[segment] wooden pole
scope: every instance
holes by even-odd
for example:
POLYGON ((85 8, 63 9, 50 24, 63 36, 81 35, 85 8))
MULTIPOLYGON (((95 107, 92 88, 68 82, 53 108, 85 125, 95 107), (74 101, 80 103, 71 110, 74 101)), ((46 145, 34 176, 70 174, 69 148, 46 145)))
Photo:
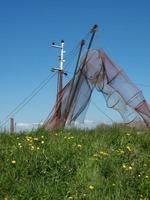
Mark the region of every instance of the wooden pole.
POLYGON ((12 135, 15 131, 14 118, 10 118, 10 132, 12 135))

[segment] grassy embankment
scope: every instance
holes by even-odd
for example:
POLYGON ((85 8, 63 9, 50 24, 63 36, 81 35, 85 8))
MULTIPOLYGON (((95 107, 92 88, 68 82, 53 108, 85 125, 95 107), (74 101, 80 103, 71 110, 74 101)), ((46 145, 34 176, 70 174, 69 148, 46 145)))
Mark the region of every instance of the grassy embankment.
POLYGON ((49 133, 43 130, 34 133, 15 135, 8 135, 0 134, 0 199, 5 200, 68 200, 66 199, 88 200, 146 200, 150 199, 150 131, 145 131, 144 134, 133 129, 117 127, 103 127, 91 131, 71 130, 66 130, 49 133))

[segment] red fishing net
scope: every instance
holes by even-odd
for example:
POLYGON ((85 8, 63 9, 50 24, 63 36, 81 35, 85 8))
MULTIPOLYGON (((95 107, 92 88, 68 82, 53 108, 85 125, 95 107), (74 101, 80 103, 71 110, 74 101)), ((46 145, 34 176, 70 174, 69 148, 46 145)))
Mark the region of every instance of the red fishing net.
POLYGON ((131 81, 122 70, 115 64, 111 60, 102 49, 100 50, 89 50, 87 58, 85 55, 82 60, 79 68, 70 81, 66 85, 58 95, 56 103, 52 111, 48 117, 44 125, 46 129, 50 130, 64 127, 66 125, 70 125, 78 119, 79 120, 83 121, 89 104, 90 103, 91 95, 94 89, 95 88, 104 95, 106 102, 107 107, 112 108, 119 112, 123 119, 125 123, 132 123, 139 120, 143 119, 147 126, 150 124, 150 110, 148 105, 142 93, 131 81))

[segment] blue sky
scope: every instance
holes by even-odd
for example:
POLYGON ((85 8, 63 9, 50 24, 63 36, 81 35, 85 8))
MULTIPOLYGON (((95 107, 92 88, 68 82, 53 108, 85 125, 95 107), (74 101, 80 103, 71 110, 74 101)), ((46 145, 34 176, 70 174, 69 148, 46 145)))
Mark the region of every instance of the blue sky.
MULTIPOLYGON (((63 38, 65 41, 66 55, 75 47, 79 41, 89 30, 93 24, 97 23, 101 27, 96 36, 93 46, 96 48, 102 47, 115 62, 124 69, 133 82, 140 84, 150 85, 149 75, 150 71, 150 0, 125 0, 104 0, 106 1, 96 0, 90 1, 78 0, 74 1, 70 0, 57 1, 47 0, 0 0, 0 69, 1 79, 0 90, 1 94, 0 105, 0 121, 40 83, 50 72, 51 66, 58 65, 57 58, 58 54, 57 50, 50 48, 50 43, 53 41, 59 42, 63 38)), ((56 79, 53 79, 22 111, 15 116, 16 122, 37 122, 45 119, 51 109, 55 99, 56 79)), ((109 120, 103 114, 98 111, 91 104, 86 119, 98 122, 104 122, 109 120)), ((118 114, 106 108, 103 97, 94 92, 93 100, 108 114, 115 120, 121 120, 118 114)), ((150 101, 149 87, 144 87, 139 85, 148 101, 150 101)), ((71 68, 75 67, 72 64, 71 68)))

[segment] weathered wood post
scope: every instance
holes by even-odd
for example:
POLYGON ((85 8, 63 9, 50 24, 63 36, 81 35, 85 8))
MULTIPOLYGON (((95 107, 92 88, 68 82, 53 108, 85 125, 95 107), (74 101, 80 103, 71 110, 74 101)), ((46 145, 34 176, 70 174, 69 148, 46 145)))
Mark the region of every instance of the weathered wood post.
POLYGON ((16 131, 15 130, 14 118, 10 118, 10 134, 12 134, 16 131))

